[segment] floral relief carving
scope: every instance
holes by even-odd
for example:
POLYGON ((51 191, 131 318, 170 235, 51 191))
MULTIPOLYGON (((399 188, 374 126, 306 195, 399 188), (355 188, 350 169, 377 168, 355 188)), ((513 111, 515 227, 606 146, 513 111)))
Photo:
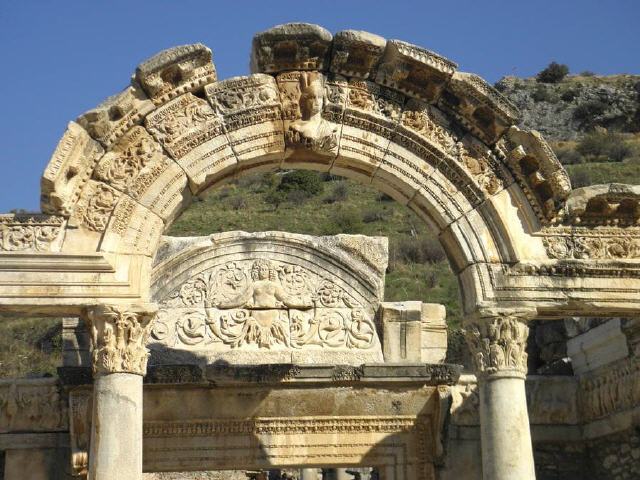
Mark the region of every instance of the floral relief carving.
POLYGON ((153 326, 153 322, 156 314, 152 311, 130 311, 120 306, 98 306, 87 309, 86 320, 88 321, 93 354, 92 363, 94 374, 125 373, 130 373, 142 375, 146 373, 147 360, 149 353, 146 347, 147 340, 153 326))
POLYGON ((619 235, 615 236, 547 236, 543 237, 543 243, 550 258, 557 259, 622 259, 637 258, 640 253, 640 238, 636 237, 619 235))
POLYGON ((524 376, 527 371, 527 359, 526 346, 529 328, 523 320, 514 316, 497 316, 470 323, 466 328, 465 336, 473 357, 476 370, 478 374, 493 374, 501 372, 509 372, 524 376))
POLYGON ((0 215, 0 251, 51 251, 52 245, 59 236, 61 232, 64 219, 60 217, 41 215, 28 216, 0 215))
POLYGON ((161 146, 141 127, 134 127, 124 136, 112 150, 105 155, 94 172, 94 177, 121 191, 133 193, 136 198, 140 194, 139 190, 144 190, 166 167, 166 160, 163 156, 161 146))
POLYGON ((503 187, 503 183, 494 170, 490 156, 490 152, 464 142, 458 142, 456 145, 458 154, 454 156, 460 163, 464 165, 469 173, 476 181, 483 190, 492 195, 498 191, 503 187))
POLYGON ((318 347, 356 349, 371 349, 377 342, 377 331, 370 314, 340 286, 309 271, 301 266, 261 259, 251 261, 231 262, 199 274, 176 289, 162 302, 158 320, 151 333, 153 340, 173 346, 203 346, 221 343, 233 349, 248 346, 260 349, 318 347))
POLYGON ((100 233, 106 229, 109 219, 120 197, 120 193, 106 185, 101 183, 95 182, 92 186, 91 194, 86 204, 80 208, 81 216, 81 222, 89 229, 100 233))
POLYGON ((430 105, 419 105, 414 101, 409 101, 409 107, 403 112, 402 119, 403 125, 423 136, 435 143, 447 153, 455 157, 458 151, 457 139, 447 130, 440 125, 446 124, 443 114, 430 105))

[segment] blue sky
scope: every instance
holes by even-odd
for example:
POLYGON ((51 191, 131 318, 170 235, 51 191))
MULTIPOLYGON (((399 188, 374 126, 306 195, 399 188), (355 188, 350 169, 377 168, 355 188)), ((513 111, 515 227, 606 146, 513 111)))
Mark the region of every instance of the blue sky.
POLYGON ((68 122, 124 87, 138 63, 160 50, 180 44, 201 42, 212 48, 219 78, 247 74, 250 44, 253 34, 277 24, 296 21, 317 23, 334 32, 344 29, 362 29, 387 37, 405 40, 433 50, 457 62, 461 70, 477 73, 493 83, 504 75, 532 76, 553 60, 568 64, 573 72, 588 70, 601 74, 640 73, 640 0, 488 0, 408 1, 314 0, 174 1, 0 0, 0 90, 2 110, 0 117, 0 213, 15 208, 39 210, 39 178, 68 122))

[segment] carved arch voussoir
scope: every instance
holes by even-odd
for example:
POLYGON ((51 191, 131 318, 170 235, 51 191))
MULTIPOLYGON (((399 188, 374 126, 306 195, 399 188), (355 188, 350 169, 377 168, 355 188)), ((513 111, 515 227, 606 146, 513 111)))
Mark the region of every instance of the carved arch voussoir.
POLYGON ((181 46, 161 52, 138 66, 131 85, 70 125, 42 179, 42 205, 45 212, 71 217, 70 225, 94 223, 87 228, 100 238, 97 244, 102 251, 151 255, 163 230, 186 208, 192 195, 239 175, 280 166, 328 171, 370 183, 411 207, 439 231, 446 231, 461 266, 479 262, 513 260, 515 250, 500 226, 509 220, 487 219, 480 209, 488 200, 519 181, 519 187, 528 191, 533 211, 548 220, 560 208, 569 188, 564 171, 539 136, 515 129, 518 111, 480 77, 456 71, 456 64, 435 53, 407 43, 357 31, 342 31, 334 36, 319 26, 289 23, 258 34, 252 44, 252 75, 218 82, 210 49, 200 44, 181 46), (532 178, 523 178, 518 153, 538 158, 539 172, 552 191, 553 206, 531 186, 532 178), (475 229, 486 233, 468 235, 463 232, 475 229))

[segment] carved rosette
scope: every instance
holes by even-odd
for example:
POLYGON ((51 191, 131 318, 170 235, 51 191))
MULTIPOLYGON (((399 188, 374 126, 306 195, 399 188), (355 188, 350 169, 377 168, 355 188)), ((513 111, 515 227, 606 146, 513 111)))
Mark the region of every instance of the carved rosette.
POLYGON ((526 347, 529 329, 525 321, 520 317, 504 315, 488 318, 483 318, 478 321, 470 322, 466 326, 465 336, 473 358, 477 375, 507 374, 525 377, 527 372, 527 358, 526 347))
POLYGON ((156 310, 151 308, 128 308, 117 306, 98 306, 87 309, 85 317, 89 328, 92 347, 92 363, 94 375, 117 373, 129 373, 141 375, 146 374, 147 361, 149 354, 146 344, 156 317, 156 310))

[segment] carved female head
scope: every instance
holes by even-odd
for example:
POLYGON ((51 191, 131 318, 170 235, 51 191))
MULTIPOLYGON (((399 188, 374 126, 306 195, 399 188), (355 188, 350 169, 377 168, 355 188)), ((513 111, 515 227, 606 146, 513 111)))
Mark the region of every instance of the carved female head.
POLYGON ((261 280, 269 280, 274 281, 276 278, 276 273, 275 269, 270 261, 265 259, 259 259, 254 262, 251 269, 251 276, 254 281, 261 280))
POLYGON ((303 120, 308 120, 319 114, 322 110, 323 102, 323 89, 320 77, 314 72, 312 73, 304 74, 300 76, 301 90, 301 94, 299 102, 301 114, 303 120))

